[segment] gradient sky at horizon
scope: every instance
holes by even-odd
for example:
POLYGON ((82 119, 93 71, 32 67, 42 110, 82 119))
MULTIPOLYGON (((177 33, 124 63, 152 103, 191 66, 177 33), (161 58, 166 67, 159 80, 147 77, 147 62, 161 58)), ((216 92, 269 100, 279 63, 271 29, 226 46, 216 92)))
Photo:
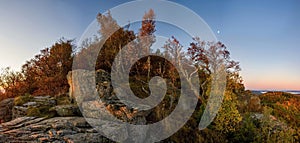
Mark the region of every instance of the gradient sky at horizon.
MULTIPOLYGON (((259 0, 226 0, 222 1, 218 0, 173 0, 173 2, 183 5, 195 12, 206 21, 216 35, 219 40, 226 44, 231 53, 231 57, 241 63, 242 70, 241 74, 247 89, 256 89, 283 90, 287 89, 300 90, 300 55, 299 57, 300 49, 298 42, 300 39, 300 1, 296 0, 267 0, 263 1, 259 0)), ((21 65, 38 53, 42 49, 50 46, 62 37, 78 40, 87 27, 95 18, 98 12, 104 12, 127 1, 125 0, 91 0, 87 1, 81 0, 71 0, 73 1, 61 0, 1 0, 0 9, 0 69, 9 66, 16 70, 20 70, 21 65)), ((166 11, 172 15, 175 11, 166 11)))

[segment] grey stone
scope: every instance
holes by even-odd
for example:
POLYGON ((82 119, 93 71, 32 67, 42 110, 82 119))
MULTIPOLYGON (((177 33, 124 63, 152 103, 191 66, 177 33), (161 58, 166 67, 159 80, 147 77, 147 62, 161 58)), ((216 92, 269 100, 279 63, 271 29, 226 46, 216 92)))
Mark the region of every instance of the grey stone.
POLYGON ((28 102, 24 104, 23 105, 23 106, 28 107, 36 107, 37 105, 37 103, 35 102, 28 102))
POLYGON ((23 118, 18 118, 12 121, 0 125, 0 127, 8 129, 7 131, 0 130, 0 142, 60 142, 58 143, 65 142, 100 142, 98 143, 106 142, 108 143, 113 142, 108 139, 104 137, 99 133, 94 130, 86 121, 83 117, 58 117, 47 119, 42 120, 42 118, 26 117, 21 117, 23 118), (24 126, 19 126, 22 124, 24 126))
POLYGON ((77 105, 60 105, 56 106, 50 109, 51 110, 55 110, 58 115, 62 117, 72 116, 76 116, 80 115, 80 111, 77 105))
POLYGON ((12 118, 12 111, 14 103, 14 98, 7 98, 9 99, 5 99, 0 102, 0 123, 10 121, 12 118))

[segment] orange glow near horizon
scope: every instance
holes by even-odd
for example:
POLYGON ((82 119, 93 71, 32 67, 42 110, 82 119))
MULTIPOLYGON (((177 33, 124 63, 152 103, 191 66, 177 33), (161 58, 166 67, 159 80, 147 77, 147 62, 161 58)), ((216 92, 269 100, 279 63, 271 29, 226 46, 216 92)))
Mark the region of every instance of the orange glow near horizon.
POLYGON ((258 82, 254 82, 248 81, 250 82, 245 81, 244 84, 246 89, 253 90, 300 90, 300 86, 299 83, 289 82, 274 82, 270 81, 258 82))
POLYGON ((268 67, 264 69, 243 69, 245 70, 241 72, 241 75, 244 81, 245 88, 251 90, 300 90, 300 77, 297 70, 288 69, 288 67, 283 68, 273 67, 268 67))

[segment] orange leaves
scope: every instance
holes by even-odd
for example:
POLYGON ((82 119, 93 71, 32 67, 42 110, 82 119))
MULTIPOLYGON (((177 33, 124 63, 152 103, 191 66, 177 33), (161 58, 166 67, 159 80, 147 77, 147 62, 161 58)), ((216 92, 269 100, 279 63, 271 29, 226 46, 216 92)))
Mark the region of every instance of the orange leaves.
POLYGON ((30 93, 34 95, 56 95, 60 93, 66 93, 68 90, 68 85, 67 81, 66 76, 72 67, 72 62, 73 58, 72 55, 73 51, 72 47, 72 41, 69 40, 65 41, 61 40, 56 43, 50 48, 46 48, 42 50, 40 54, 37 55, 32 59, 24 64, 22 68, 22 72, 25 77, 25 82, 27 86, 26 92, 30 93))
POLYGON ((152 35, 155 31, 155 14, 153 10, 154 9, 150 9, 143 17, 142 24, 139 35, 142 36, 148 36, 152 35))

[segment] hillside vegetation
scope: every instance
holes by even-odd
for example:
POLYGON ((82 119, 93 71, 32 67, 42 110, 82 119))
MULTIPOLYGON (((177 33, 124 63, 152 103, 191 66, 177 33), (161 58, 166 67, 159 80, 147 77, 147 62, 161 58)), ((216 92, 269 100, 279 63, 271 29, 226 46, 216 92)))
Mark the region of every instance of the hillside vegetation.
MULTIPOLYGON (((183 69, 190 73, 186 75, 187 83, 191 84, 195 83, 195 79, 188 79, 189 75, 197 74, 199 78, 199 82, 197 86, 199 90, 197 94, 198 104, 193 114, 187 123, 176 133, 164 141, 165 142, 242 142, 300 142, 300 97, 281 92, 270 92, 257 96, 245 90, 242 78, 239 73, 241 69, 239 63, 231 59, 229 49, 221 42, 202 41, 200 37, 194 37, 188 47, 184 47, 179 40, 174 36, 170 38, 160 50, 154 51, 149 50, 151 46, 155 41, 155 35, 156 29, 155 14, 153 10, 148 10, 142 19, 141 27, 137 32, 129 29, 130 25, 123 27, 119 26, 110 13, 105 15, 101 14, 97 14, 97 19, 100 25, 99 33, 102 35, 92 40, 88 40, 80 47, 75 52, 72 40, 67 40, 61 39, 49 48, 45 48, 38 54, 24 64, 21 71, 13 71, 9 68, 3 69, 0 76, 0 85, 6 92, 0 92, 0 100, 8 98, 15 98, 15 105, 20 105, 30 100, 30 98, 37 96, 52 96, 57 99, 69 93, 69 87, 67 75, 70 71, 78 69, 93 70, 103 70, 108 73, 112 73, 112 66, 116 56, 125 45, 130 45, 126 51, 122 54, 120 61, 136 61, 130 69, 129 81, 130 87, 134 94, 142 99, 150 96, 149 82, 152 77, 159 76, 166 80, 167 90, 165 97, 162 101, 146 118, 148 124, 154 123, 163 119, 172 113, 180 98, 181 82, 179 72, 172 63, 189 68, 183 69), (225 71, 226 85, 223 102, 216 117, 210 125, 202 131, 197 128, 207 103, 210 96, 214 73, 219 72, 220 68, 225 71), (167 60, 159 56, 147 56, 140 59, 130 56, 147 53, 154 53, 171 59, 167 60), (96 64, 91 62, 92 57, 97 57, 96 64), (100 45, 104 45, 99 53, 96 52, 100 45), (78 65, 72 65, 74 59, 78 65), (141 47, 137 50, 133 47, 141 47)), ((75 101, 64 102, 61 104, 74 104, 75 101)), ((124 65, 120 70, 130 65, 124 65)), ((39 113, 41 116, 45 113, 39 113)), ((45 110, 37 110, 40 112, 45 110)))

